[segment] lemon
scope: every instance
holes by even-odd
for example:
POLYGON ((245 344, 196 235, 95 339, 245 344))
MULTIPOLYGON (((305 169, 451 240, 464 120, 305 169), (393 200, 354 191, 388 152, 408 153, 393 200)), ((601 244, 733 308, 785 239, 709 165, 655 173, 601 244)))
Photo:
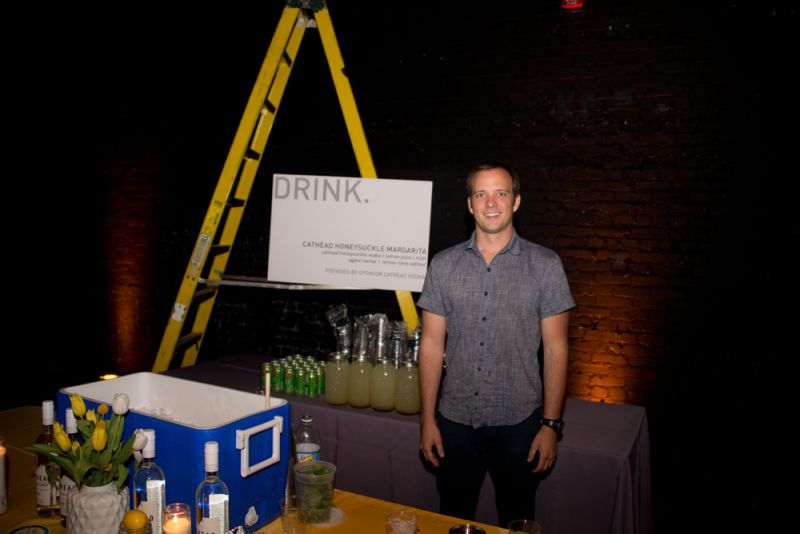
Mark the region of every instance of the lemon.
POLYGON ((140 510, 128 510, 123 517, 123 526, 129 530, 140 530, 144 529, 149 521, 148 516, 140 510))

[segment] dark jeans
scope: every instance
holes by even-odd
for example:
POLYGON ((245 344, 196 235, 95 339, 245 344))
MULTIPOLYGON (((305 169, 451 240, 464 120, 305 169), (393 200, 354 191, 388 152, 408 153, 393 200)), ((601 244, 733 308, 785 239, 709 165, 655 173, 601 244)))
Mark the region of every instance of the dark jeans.
POLYGON ((488 469, 494 486, 500 527, 506 528, 512 519, 535 519, 535 494, 540 478, 532 472, 538 457, 532 463, 527 463, 527 456, 532 442, 540 427, 541 407, 528 418, 516 425, 484 427, 477 429, 451 421, 439 415, 437 419, 446 457, 440 459, 440 466, 437 470, 437 486, 440 496, 440 513, 469 520, 474 520, 480 490, 488 469))

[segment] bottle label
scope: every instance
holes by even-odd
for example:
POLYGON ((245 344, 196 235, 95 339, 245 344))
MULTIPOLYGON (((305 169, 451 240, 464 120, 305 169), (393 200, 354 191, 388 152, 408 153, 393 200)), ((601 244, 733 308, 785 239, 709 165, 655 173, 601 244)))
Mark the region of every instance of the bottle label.
POLYGON ((197 527, 197 534, 225 534, 228 530, 228 495, 224 494, 212 494, 208 496, 208 516, 203 516, 197 527))
POLYGON ((310 443, 300 443, 296 445, 297 459, 298 463, 316 461, 320 461, 320 447, 318 444, 310 443))
POLYGON ((153 532, 161 532, 162 528, 162 521, 163 499, 165 484, 164 480, 148 480, 146 483, 146 499, 141 500, 138 505, 138 509, 146 514, 150 520, 152 526, 153 532))
POLYGON ((68 495, 71 490, 77 486, 72 479, 65 475, 62 475, 60 482, 60 490, 59 494, 60 510, 61 515, 65 517, 67 516, 67 501, 68 495))
POLYGON ((50 483, 47 473, 45 464, 37 467, 36 474, 36 484, 37 506, 51 506, 58 503, 58 490, 57 485, 50 483))

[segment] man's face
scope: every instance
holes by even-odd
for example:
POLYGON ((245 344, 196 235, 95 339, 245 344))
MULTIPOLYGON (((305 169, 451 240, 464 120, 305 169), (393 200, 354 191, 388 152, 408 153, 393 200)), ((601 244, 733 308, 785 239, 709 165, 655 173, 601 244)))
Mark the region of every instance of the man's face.
POLYGON ((472 192, 468 200, 469 211, 473 214, 478 230, 488 234, 497 234, 507 230, 512 224, 513 213, 520 207, 520 196, 513 193, 512 184, 512 179, 508 172, 500 168, 496 168, 477 172, 472 179, 472 192))

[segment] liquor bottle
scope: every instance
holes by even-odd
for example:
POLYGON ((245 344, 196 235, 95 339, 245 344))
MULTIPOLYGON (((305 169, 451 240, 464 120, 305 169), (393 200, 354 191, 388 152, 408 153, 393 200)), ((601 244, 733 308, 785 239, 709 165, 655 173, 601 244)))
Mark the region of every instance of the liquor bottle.
POLYGON ((313 418, 307 414, 301 415, 301 422, 295 433, 295 442, 297 462, 300 463, 320 460, 320 438, 316 428, 313 424, 313 418))
MULTIPOLYGON (((59 496, 61 520, 61 525, 66 527, 66 520, 68 512, 68 496, 70 491, 77 486, 71 477, 67 473, 63 473, 60 478, 59 496)), ((68 407, 65 411, 65 431, 71 443, 77 441, 77 426, 75 417, 72 409, 68 407)))
MULTIPOLYGON (((47 469, 50 459, 46 454, 36 454, 36 504, 37 514, 41 517, 53 517, 59 515, 59 501, 58 480, 60 476, 60 471, 56 465, 51 471, 56 477, 51 481, 48 476, 47 469)), ((52 400, 44 400, 42 404, 42 429, 35 443, 54 445, 53 425, 54 419, 54 404, 52 400)))
POLYGON ((153 531, 158 533, 162 532, 162 525, 163 511, 165 504, 165 475, 163 471, 154 461, 156 450, 156 435, 154 429, 144 429, 144 433, 147 438, 147 442, 142 451, 143 460, 136 472, 133 479, 134 487, 134 508, 143 511, 148 517, 152 525, 153 531))
POLYGON ((225 534, 229 529, 229 512, 228 508, 229 494, 227 486, 218 476, 219 462, 218 464, 219 446, 216 441, 210 441, 205 443, 204 449, 205 469, 206 474, 205 478, 199 485, 196 491, 197 529, 197 534, 225 534))

